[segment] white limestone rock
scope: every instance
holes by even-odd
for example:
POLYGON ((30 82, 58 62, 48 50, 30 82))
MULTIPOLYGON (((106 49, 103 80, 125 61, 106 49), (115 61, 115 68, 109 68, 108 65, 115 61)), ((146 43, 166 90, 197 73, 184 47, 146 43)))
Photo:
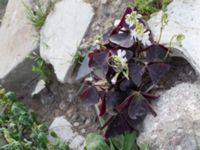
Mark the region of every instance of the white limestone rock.
MULTIPOLYGON (((59 139, 63 142, 70 145, 68 146, 73 150, 83 150, 85 138, 72 130, 72 126, 71 123, 70 123, 63 117, 59 117, 55 118, 53 122, 49 128, 50 131, 54 131, 57 135, 59 139)), ((55 141, 53 137, 49 136, 49 140, 53 142, 54 141, 55 141)))
MULTIPOLYGON (((0 67, 0 84, 2 84, 7 88, 10 90, 15 90, 13 91, 19 90, 26 81, 29 80, 32 75, 31 68, 31 63, 27 58, 31 52, 35 50, 38 46, 37 40, 35 39, 34 35, 37 35, 36 31, 35 31, 33 26, 30 23, 27 17, 27 13, 24 5, 21 0, 9 0, 6 10, 0 29, 0 58, 1 62, 0 67)), ((25 1, 23 2, 30 6, 29 0, 23 0, 25 1)))
POLYGON ((39 80, 36 85, 34 90, 33 91, 31 95, 33 97, 38 94, 43 90, 46 88, 46 84, 44 80, 39 80))
POLYGON ((153 103, 153 108, 157 113, 157 117, 153 117, 152 115, 149 115, 145 118, 143 130, 140 135, 138 139, 139 144, 149 144, 149 150, 197 150, 197 144, 196 142, 200 143, 200 127, 199 129, 200 123, 200 86, 199 82, 194 84, 188 83, 184 83, 180 84, 161 94, 161 98, 156 102, 153 103))
POLYGON ((73 56, 76 52, 79 45, 93 17, 94 13, 92 7, 88 4, 81 0, 62 0, 56 3, 54 10, 48 16, 46 22, 41 31, 41 38, 40 53, 42 58, 48 63, 52 64, 57 78, 61 83, 70 82, 70 76, 72 72, 73 67, 72 62, 73 56))
MULTIPOLYGON (((177 47, 175 48, 179 50, 174 53, 178 52, 178 55, 186 58, 191 65, 195 68, 198 73, 200 73, 200 20, 199 18, 200 14, 200 1, 198 0, 173 0, 169 5, 167 8, 167 12, 169 15, 169 21, 168 25, 164 28, 163 34, 161 39, 161 43, 164 44, 169 45, 170 40, 173 35, 181 33, 185 35, 185 38, 182 43, 182 47, 177 47)), ((158 39, 160 32, 160 23, 161 13, 157 13, 159 14, 154 15, 148 22, 151 29, 156 39, 158 39)))

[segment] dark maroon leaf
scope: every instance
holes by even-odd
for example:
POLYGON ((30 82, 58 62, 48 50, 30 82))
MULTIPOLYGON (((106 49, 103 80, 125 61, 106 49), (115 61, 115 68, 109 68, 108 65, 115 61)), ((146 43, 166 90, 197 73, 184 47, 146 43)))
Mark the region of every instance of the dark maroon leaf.
POLYGON ((128 110, 128 114, 130 118, 137 121, 138 122, 139 122, 143 121, 146 116, 148 112, 147 108, 145 102, 144 104, 145 98, 141 95, 136 95, 135 97, 134 95, 134 100, 132 100, 129 106, 128 110))
POLYGON ((131 119, 128 114, 128 110, 126 109, 122 111, 125 113, 122 114, 124 118, 129 125, 131 127, 136 130, 137 125, 140 123, 142 123, 136 120, 131 119))
POLYGON ((105 137, 108 138, 121 134, 122 134, 126 131, 132 131, 132 129, 126 121, 124 117, 123 118, 122 114, 118 113, 120 114, 118 114, 112 118, 113 119, 109 122, 111 123, 109 124, 105 134, 105 137))
POLYGON ((110 43, 111 42, 120 46, 121 47, 125 48, 129 48, 132 47, 135 42, 135 40, 131 37, 130 33, 124 32, 120 33, 119 33, 111 35, 110 39, 110 43))
POLYGON ((108 92, 106 95, 106 105, 108 109, 112 109, 116 106, 123 102, 127 97, 128 96, 126 92, 108 92))
POLYGON ((149 75, 154 84, 156 84, 169 70, 170 69, 170 65, 163 63, 152 63, 154 64, 149 64, 147 67, 147 69, 149 73, 149 75))
POLYGON ((121 110, 127 108, 133 99, 134 97, 134 95, 131 95, 127 97, 122 103, 117 106, 117 109, 121 110))
POLYGON ((99 79, 105 79, 106 77, 106 75, 108 71, 108 65, 104 65, 97 67, 93 68, 93 74, 99 79))
POLYGON ((103 51, 95 50, 95 51, 89 54, 88 57, 90 58, 89 65, 91 67, 95 67, 105 65, 107 64, 108 56, 109 56, 108 51, 103 51))
POLYGON ((125 56, 129 62, 130 58, 131 60, 133 56, 133 52, 129 50, 126 50, 126 55, 125 56))
POLYGON ((159 96, 151 95, 153 94, 145 93, 143 92, 142 94, 146 99, 155 100, 159 98, 159 96))
POLYGON ((153 44, 155 45, 152 45, 146 49, 147 59, 149 62, 155 62, 162 61, 164 60, 168 50, 167 48, 161 45, 153 44))
POLYGON ((99 107, 100 113, 99 111, 99 116, 103 116, 105 114, 106 110, 106 103, 105 99, 101 99, 101 102, 99 107))
POLYGON ((82 92, 82 93, 80 97, 84 104, 90 105, 94 105, 94 104, 98 103, 99 99, 100 98, 97 90, 96 87, 92 86, 91 86, 87 88, 82 92))
POLYGON ((138 64, 134 63, 135 64, 132 63, 130 64, 129 65, 129 75, 133 82, 138 86, 141 84, 143 75, 144 75, 145 70, 145 66, 143 64, 139 64, 138 62, 138 64))
POLYGON ((120 90, 125 91, 129 90, 130 89, 135 89, 136 87, 132 80, 129 80, 125 78, 120 84, 120 90))

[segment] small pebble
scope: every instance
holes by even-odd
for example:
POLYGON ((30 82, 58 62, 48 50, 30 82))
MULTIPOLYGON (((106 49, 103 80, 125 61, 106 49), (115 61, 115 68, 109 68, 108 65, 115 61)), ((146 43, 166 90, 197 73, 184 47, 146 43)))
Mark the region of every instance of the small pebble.
POLYGON ((85 133, 86 131, 87 130, 83 129, 82 128, 81 133, 85 133))
POLYGON ((124 1, 122 0, 117 0, 116 3, 119 7, 122 3, 124 1))
POLYGON ((91 120, 90 122, 90 119, 87 119, 85 122, 85 124, 86 126, 90 124, 91 120))
POLYGON ((67 107, 64 101, 63 101, 59 104, 59 108, 62 110, 65 110, 67 107))
POLYGON ((67 113, 67 116, 71 117, 73 114, 74 110, 75 109, 71 108, 67 111, 66 115, 67 113))
POLYGON ((74 124, 75 127, 78 127, 79 125, 78 121, 77 123, 76 121, 74 124))

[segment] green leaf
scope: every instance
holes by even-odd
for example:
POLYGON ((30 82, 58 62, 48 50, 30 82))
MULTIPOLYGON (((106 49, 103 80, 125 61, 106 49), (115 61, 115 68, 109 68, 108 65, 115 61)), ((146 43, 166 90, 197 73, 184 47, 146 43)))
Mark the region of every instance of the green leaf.
POLYGON ((6 95, 7 98, 13 102, 17 101, 17 98, 14 92, 7 92, 6 95))
POLYGON ((89 150, 110 150, 109 146, 108 146, 102 137, 102 136, 99 135, 94 133, 90 133, 86 138, 86 148, 84 149, 89 150))
POLYGON ((111 138, 109 141, 110 146, 110 150, 115 150, 115 148, 113 144, 111 138))
POLYGON ((46 148, 46 147, 48 143, 48 139, 46 134, 41 132, 38 134, 38 141, 40 145, 44 148, 46 148))
POLYGON ((126 132, 124 135, 124 144, 123 149, 126 150, 137 150, 138 148, 137 149, 136 138, 136 133, 134 132, 130 133, 126 132))
POLYGON ((14 103, 13 104, 11 108, 11 112, 15 115, 23 115, 27 113, 25 112, 27 112, 25 107, 20 103, 16 103, 18 102, 14 103))
POLYGON ((31 116, 24 114, 26 115, 21 115, 19 118, 19 123, 26 126, 31 126, 33 122, 33 120, 29 117, 31 116))
POLYGON ((118 148, 118 150, 123 150, 124 140, 124 135, 119 135, 117 136, 112 138, 111 140, 114 146, 118 148))
POLYGON ((148 150, 148 145, 144 144, 146 145, 142 145, 140 148, 140 150, 148 150))

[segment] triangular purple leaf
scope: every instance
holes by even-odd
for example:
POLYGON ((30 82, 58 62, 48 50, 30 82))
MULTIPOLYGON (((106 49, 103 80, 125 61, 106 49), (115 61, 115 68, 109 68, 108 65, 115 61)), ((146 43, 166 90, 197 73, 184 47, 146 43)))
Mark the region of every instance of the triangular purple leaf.
POLYGON ((157 62, 162 61, 164 60, 168 50, 167 48, 161 45, 156 45, 158 44, 154 45, 153 45, 147 48, 146 50, 147 60, 150 62, 157 62))
POLYGON ((146 116, 148 112, 147 108, 144 102, 145 98, 141 95, 136 95, 134 98, 133 102, 132 100, 131 102, 128 109, 128 114, 130 118, 138 122, 139 122, 143 121, 146 116))
POLYGON ((132 47, 135 42, 135 40, 131 37, 130 33, 124 32, 120 33, 119 33, 111 35, 110 40, 110 42, 115 43, 113 44, 119 45, 119 46, 124 48, 128 48, 132 47))
POLYGON ((91 105, 96 105, 94 104, 98 103, 99 99, 100 98, 97 90, 96 87, 92 86, 91 86, 87 88, 82 92, 82 93, 80 97, 84 104, 91 105))
POLYGON ((164 75, 169 71, 170 67, 170 65, 163 63, 152 63, 154 64, 149 64, 147 67, 147 69, 149 73, 149 75, 151 79, 154 84, 157 84, 164 75))
POLYGON ((134 83, 138 86, 141 84, 143 75, 144 75, 145 70, 145 66, 142 64, 131 63, 130 65, 129 63, 129 73, 130 77, 134 83))

